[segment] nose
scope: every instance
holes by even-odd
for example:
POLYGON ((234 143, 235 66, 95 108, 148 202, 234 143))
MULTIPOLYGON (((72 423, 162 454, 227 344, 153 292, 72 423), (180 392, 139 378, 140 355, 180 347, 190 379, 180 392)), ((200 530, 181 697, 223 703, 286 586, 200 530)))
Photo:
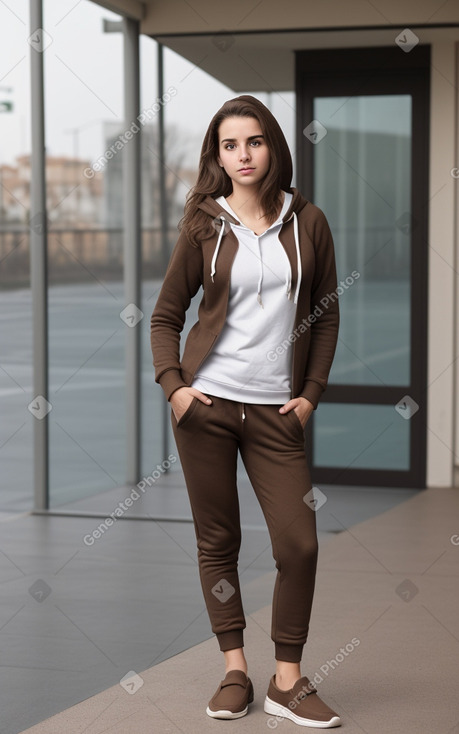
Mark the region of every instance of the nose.
POLYGON ((248 160, 249 160, 250 156, 248 149, 244 146, 241 146, 240 156, 240 160, 244 162, 248 160))

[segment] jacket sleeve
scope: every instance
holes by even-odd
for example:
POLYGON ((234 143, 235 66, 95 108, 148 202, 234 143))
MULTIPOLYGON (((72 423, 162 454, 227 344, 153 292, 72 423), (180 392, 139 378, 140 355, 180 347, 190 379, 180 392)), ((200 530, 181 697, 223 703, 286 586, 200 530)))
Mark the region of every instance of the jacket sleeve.
POLYGON ((325 216, 318 207, 314 207, 316 215, 308 230, 315 249, 316 265, 311 289, 310 322, 311 336, 304 385, 301 395, 309 400, 316 409, 321 396, 326 387, 336 348, 340 321, 334 244, 331 232, 325 216))
POLYGON ((168 400, 175 390, 186 385, 181 375, 180 362, 180 336, 184 326, 187 310, 193 297, 197 293, 202 282, 202 250, 190 244, 183 229, 173 251, 157 301, 151 317, 151 346, 155 371, 155 382, 160 384, 168 400))

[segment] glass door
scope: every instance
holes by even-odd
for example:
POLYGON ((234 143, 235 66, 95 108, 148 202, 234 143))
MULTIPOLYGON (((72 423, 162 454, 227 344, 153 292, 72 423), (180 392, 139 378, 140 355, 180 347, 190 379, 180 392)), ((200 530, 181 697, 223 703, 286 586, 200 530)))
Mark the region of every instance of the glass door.
POLYGON ((299 188, 326 213, 334 237, 338 274, 341 320, 338 345, 327 389, 308 429, 311 464, 315 481, 334 483, 425 487, 426 285, 427 124, 427 93, 418 66, 407 65, 390 49, 333 51, 325 69, 308 51, 308 59, 299 57, 299 146, 301 153, 299 188), (401 62, 401 73, 393 73, 401 62))

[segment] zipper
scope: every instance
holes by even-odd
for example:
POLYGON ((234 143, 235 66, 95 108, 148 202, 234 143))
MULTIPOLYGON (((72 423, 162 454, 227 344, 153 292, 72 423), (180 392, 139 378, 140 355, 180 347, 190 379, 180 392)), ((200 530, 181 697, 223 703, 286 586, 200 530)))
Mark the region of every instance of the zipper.
POLYGON ((242 406, 241 411, 241 417, 242 421, 245 421, 245 406, 243 402, 241 405, 242 406))

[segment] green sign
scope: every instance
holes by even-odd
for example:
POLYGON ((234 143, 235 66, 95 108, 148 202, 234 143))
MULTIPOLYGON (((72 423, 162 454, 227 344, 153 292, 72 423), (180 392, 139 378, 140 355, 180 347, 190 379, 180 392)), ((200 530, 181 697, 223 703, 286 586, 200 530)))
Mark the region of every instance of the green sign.
POLYGON ((13 103, 9 101, 0 101, 0 112, 9 112, 13 111, 13 103))

